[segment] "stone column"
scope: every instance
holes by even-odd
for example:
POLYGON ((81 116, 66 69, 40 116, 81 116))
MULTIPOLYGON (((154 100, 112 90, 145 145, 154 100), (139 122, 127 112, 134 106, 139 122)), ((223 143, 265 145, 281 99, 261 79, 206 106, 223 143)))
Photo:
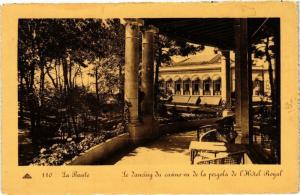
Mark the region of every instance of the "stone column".
POLYGON ((210 82, 210 95, 213 96, 214 94, 213 95, 214 82, 211 77, 210 82))
POLYGON ((199 95, 202 96, 203 96, 203 80, 200 80, 199 83, 199 95))
POLYGON ((140 21, 136 19, 126 19, 125 22, 125 73, 124 94, 125 102, 128 106, 129 122, 127 128, 134 143, 137 138, 136 135, 139 129, 139 123, 140 125, 139 116, 139 98, 138 76, 139 54, 139 37, 138 39, 140 21))
POLYGON ((141 104, 142 116, 142 128, 140 134, 143 140, 150 139, 157 136, 157 128, 154 118, 154 36, 157 31, 154 27, 144 27, 142 34, 142 58, 141 81, 141 90, 144 96, 141 104))
POLYGON ((238 133, 238 136, 235 142, 240 143, 247 144, 249 143, 249 139, 250 119, 249 121, 250 95, 253 94, 249 91, 252 90, 249 85, 251 80, 251 67, 248 63, 248 48, 247 19, 236 19, 235 24, 235 81, 236 101, 235 110, 236 124, 235 129, 238 133))
POLYGON ((173 91, 173 95, 177 95, 175 94, 176 92, 176 81, 172 81, 172 85, 173 85, 172 89, 173 91))
POLYGON ((153 89, 154 91, 154 52, 153 47, 154 35, 154 31, 148 29, 143 31, 142 36, 142 56, 141 85, 141 89, 144 94, 144 97, 142 101, 142 114, 145 115, 153 115, 153 111, 154 107, 153 106, 154 98, 153 93, 154 95, 153 89))
POLYGON ((223 57, 222 55, 221 62, 221 96, 223 101, 226 101, 226 94, 227 96, 226 91, 227 84, 226 81, 226 57, 224 55, 224 51, 222 51, 223 57))
POLYGON ((185 94, 183 92, 183 80, 180 80, 180 95, 181 95, 185 94))
POLYGON ((225 63, 223 75, 224 75, 225 79, 222 80, 222 88, 225 93, 224 95, 226 104, 226 107, 224 111, 223 112, 223 117, 233 115, 233 113, 231 109, 232 104, 231 101, 231 93, 232 89, 231 84, 231 76, 230 59, 230 51, 228 50, 222 52, 224 57, 225 57, 225 63))

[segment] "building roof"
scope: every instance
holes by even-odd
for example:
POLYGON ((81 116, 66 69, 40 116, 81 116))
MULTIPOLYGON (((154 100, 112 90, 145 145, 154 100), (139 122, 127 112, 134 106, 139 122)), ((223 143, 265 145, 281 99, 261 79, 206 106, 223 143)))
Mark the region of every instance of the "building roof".
POLYGON ((172 61, 171 65, 163 65, 160 69, 161 72, 166 72, 191 71, 206 71, 219 70, 220 68, 222 55, 214 53, 215 48, 207 46, 206 45, 204 50, 193 55, 190 55, 186 57, 180 56, 172 56, 172 61))
POLYGON ((217 64, 221 63, 221 60, 222 56, 220 53, 216 54, 215 51, 216 48, 215 47, 205 46, 205 49, 201 51, 191 55, 185 56, 179 56, 181 55, 173 56, 171 58, 171 66, 193 65, 200 65, 213 64, 217 64))
POLYGON ((221 54, 217 54, 212 57, 208 58, 209 56, 198 55, 194 55, 183 60, 178 62, 176 62, 173 64, 174 66, 189 65, 193 65, 208 64, 212 64, 221 63, 221 59, 222 55, 221 54))

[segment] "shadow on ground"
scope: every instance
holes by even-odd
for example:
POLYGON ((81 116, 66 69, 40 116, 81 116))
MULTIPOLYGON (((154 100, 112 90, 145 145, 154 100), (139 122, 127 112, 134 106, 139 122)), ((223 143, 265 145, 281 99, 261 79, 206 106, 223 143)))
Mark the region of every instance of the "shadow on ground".
POLYGON ((184 161, 189 164, 189 145, 192 140, 196 140, 196 131, 187 131, 189 132, 184 132, 173 134, 167 134, 152 142, 136 148, 130 147, 112 156, 108 159, 102 162, 95 163, 99 165, 130 164, 173 164, 180 161, 184 161))

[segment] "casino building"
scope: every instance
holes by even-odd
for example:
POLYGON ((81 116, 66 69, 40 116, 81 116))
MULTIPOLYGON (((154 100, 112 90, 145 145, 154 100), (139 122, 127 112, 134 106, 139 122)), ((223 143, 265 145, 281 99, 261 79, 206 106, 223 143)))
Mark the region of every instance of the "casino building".
MULTIPOLYGON (((210 57, 201 54, 188 57, 178 62, 174 62, 169 66, 161 66, 159 74, 159 84, 160 92, 167 95, 184 96, 194 96, 205 97, 206 100, 218 98, 221 102, 226 100, 226 76, 225 72, 226 64, 226 60, 224 56, 220 54, 209 55, 210 57)), ((253 93, 253 102, 261 101, 263 97, 266 102, 270 94, 270 86, 268 68, 266 64, 259 61, 254 61, 252 69, 253 93)), ((231 56, 230 63, 230 82, 231 94, 234 94, 235 88, 235 66, 231 56)))

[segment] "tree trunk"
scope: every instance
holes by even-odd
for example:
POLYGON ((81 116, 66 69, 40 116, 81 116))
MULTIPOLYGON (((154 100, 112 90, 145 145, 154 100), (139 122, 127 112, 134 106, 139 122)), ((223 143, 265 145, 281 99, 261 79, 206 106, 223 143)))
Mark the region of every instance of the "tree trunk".
POLYGON ((44 102, 43 104, 44 98, 44 90, 45 76, 45 72, 44 68, 45 69, 44 63, 45 62, 41 61, 40 68, 40 83, 39 96, 36 103, 37 103, 36 108, 37 109, 36 112, 37 112, 36 119, 37 117, 36 121, 36 125, 37 129, 40 129, 41 125, 41 110, 43 106, 44 102))
POLYGON ((24 72, 20 72, 19 85, 20 83, 20 92, 18 102, 19 100, 19 111, 20 117, 19 126, 23 128, 24 122, 24 101, 25 93, 23 80, 24 76, 24 72))
POLYGON ((54 59, 54 63, 55 77, 55 82, 57 86, 57 90, 59 86, 59 80, 58 76, 59 76, 58 72, 57 67, 59 68, 59 60, 58 59, 54 59))
POLYGON ((46 61, 42 60, 40 62, 40 87, 39 92, 41 103, 41 107, 43 104, 44 91, 45 79, 45 62, 46 61))
POLYGON ((79 64, 77 70, 76 68, 72 81, 73 79, 73 87, 74 89, 77 84, 77 79, 76 79, 78 74, 81 74, 81 68, 79 64))
POLYGON ((73 114, 72 117, 73 126, 76 138, 76 141, 79 141, 79 136, 78 131, 77 124, 75 120, 75 116, 73 114))
POLYGON ((95 85, 97 100, 99 104, 100 99, 99 92, 98 75, 98 66, 96 66, 95 69, 95 85))
MULTIPOLYGON (((98 65, 96 65, 95 70, 95 83, 96 93, 97 101, 97 105, 100 105, 100 96, 99 92, 98 77, 98 65)), ((95 115, 96 114, 95 118, 96 116, 95 121, 95 131, 99 130, 98 129, 98 115, 99 111, 96 111, 95 115)), ((100 106, 99 107, 100 109, 100 106)))
POLYGON ((64 85, 64 94, 66 98, 69 90, 68 74, 68 65, 66 59, 63 59, 63 69, 64 85))
POLYGON ((46 67, 46 73, 50 79, 55 89, 58 89, 58 83, 57 72, 55 63, 54 62, 54 67, 56 78, 54 79, 49 70, 49 67, 46 67))
POLYGON ((69 79, 68 75, 69 69, 69 65, 71 64, 68 64, 66 59, 63 59, 63 68, 64 86, 64 95, 63 97, 64 105, 66 108, 66 119, 67 127, 68 137, 70 137, 72 136, 71 131, 71 125, 72 127, 70 120, 71 114, 72 116, 71 111, 72 111, 71 106, 72 105, 70 101, 71 101, 70 96, 71 98, 71 92, 69 79))
POLYGON ((83 74, 81 69, 80 68, 80 73, 81 83, 81 87, 84 88, 85 86, 83 80, 83 74))
POLYGON ((29 87, 28 91, 29 97, 29 103, 30 115, 31 129, 31 133, 32 141, 33 145, 37 145, 37 140, 36 123, 36 100, 35 95, 33 89, 34 81, 35 69, 35 65, 36 64, 32 63, 30 65, 30 72, 29 87))
POLYGON ((57 59, 58 61, 58 65, 57 63, 58 67, 57 74, 58 84, 60 92, 60 95, 64 94, 63 93, 63 88, 61 78, 61 65, 63 64, 63 60, 61 59, 57 59))
MULTIPOLYGON (((70 60, 70 63, 69 63, 69 87, 71 89, 73 88, 72 86, 74 85, 72 84, 72 64, 70 60)), ((71 59, 70 59, 71 60, 71 59)))

